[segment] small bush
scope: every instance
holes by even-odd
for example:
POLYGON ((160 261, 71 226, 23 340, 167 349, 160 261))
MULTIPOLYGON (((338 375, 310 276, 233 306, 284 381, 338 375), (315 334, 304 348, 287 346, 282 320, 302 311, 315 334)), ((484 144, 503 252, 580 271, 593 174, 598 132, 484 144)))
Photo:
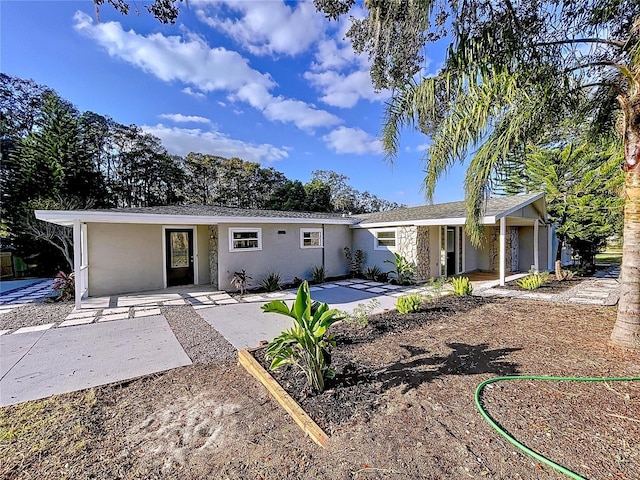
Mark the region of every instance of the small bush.
POLYGON ((326 275, 325 270, 323 266, 314 266, 311 271, 312 281, 315 283, 321 283, 325 282, 326 279, 326 275))
POLYGON ((415 269, 415 266, 403 256, 395 252, 393 260, 388 259, 383 262, 393 264, 394 268, 388 275, 399 285, 406 285, 412 283, 415 269))
POLYGON ((246 285, 248 280, 252 279, 252 277, 248 276, 244 269, 234 273, 231 279, 231 284, 240 291, 241 295, 245 293, 246 289, 246 285))
POLYGON ((261 287, 263 287, 266 291, 271 292, 275 291, 280 289, 281 283, 281 277, 279 273, 275 272, 270 272, 262 278, 259 283, 261 287))
POLYGON ((437 278, 431 277, 429 281, 425 286, 429 287, 434 298, 438 298, 442 296, 444 292, 444 288, 448 278, 444 277, 437 278))
POLYGON ((421 307, 424 300, 423 296, 418 294, 411 294, 405 296, 399 297, 396 306, 397 311, 402 314, 413 313, 419 311, 421 307))
POLYGON ((349 264, 350 272, 351 277, 357 277, 361 275, 361 271, 362 265, 365 259, 365 256, 363 251, 359 249, 352 253, 350 248, 347 245, 344 249, 345 256, 349 264))
POLYGON ((549 272, 543 272, 539 273, 531 273, 525 277, 518 280, 517 283, 521 288, 528 290, 534 290, 539 288, 547 282, 549 278, 549 272))
POLYGON ((62 271, 59 271, 54 280, 53 289, 58 292, 57 300, 61 300, 65 301, 73 299, 75 296, 75 276, 73 272, 66 274, 62 271))
POLYGON ((342 318, 337 310, 329 308, 327 304, 312 301, 308 284, 305 280, 298 290, 295 300, 290 308, 284 302, 279 300, 270 302, 261 307, 264 312, 276 313, 290 317, 293 322, 292 327, 286 330, 268 344, 265 356, 271 361, 270 369, 275 370, 287 364, 296 365, 305 375, 309 386, 316 392, 323 392, 325 385, 325 379, 334 377, 335 373, 330 367, 331 360, 330 349, 336 345, 332 335, 327 332, 330 326, 342 318))
POLYGON ((452 280, 452 284, 454 295, 459 296, 467 296, 471 295, 473 291, 473 287, 469 278, 467 277, 453 277, 452 280))
POLYGON ((368 325, 368 316, 376 309, 381 306, 380 301, 374 298, 370 302, 366 303, 359 303, 351 312, 345 311, 340 311, 340 315, 344 318, 345 321, 359 325, 364 327, 368 325))
POLYGON ((373 265, 373 266, 366 267, 363 273, 364 277, 369 280, 375 281, 379 281, 380 278, 385 274, 377 265, 373 265))

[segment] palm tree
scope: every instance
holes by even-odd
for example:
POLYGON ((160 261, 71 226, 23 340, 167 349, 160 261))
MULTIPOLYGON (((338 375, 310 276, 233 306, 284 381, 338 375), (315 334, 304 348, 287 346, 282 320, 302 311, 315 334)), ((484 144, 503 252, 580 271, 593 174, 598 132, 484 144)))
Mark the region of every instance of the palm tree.
MULTIPOLYGON (((426 173, 424 184, 427 198, 432 198, 437 180, 455 163, 469 161, 465 182, 465 192, 468 208, 468 230, 474 243, 480 243, 479 221, 484 201, 491 191, 492 181, 508 160, 531 144, 540 144, 564 122, 584 125, 591 135, 614 137, 624 147, 625 195, 624 239, 620 298, 617 320, 610 339, 613 344, 635 348, 640 346, 640 138, 640 3, 631 1, 605 0, 521 0, 463 0, 435 1, 386 0, 365 2, 369 12, 367 18, 355 21, 348 34, 358 52, 368 52, 372 61, 372 79, 375 87, 395 89, 387 106, 382 137, 389 160, 398 153, 400 133, 403 128, 414 127, 431 136, 432 142, 423 159, 426 173), (443 68, 433 77, 414 79, 421 65, 423 49, 428 42, 443 38, 452 40, 443 68)), ((345 12, 339 0, 322 0, 321 6, 327 15, 335 17, 345 12)))

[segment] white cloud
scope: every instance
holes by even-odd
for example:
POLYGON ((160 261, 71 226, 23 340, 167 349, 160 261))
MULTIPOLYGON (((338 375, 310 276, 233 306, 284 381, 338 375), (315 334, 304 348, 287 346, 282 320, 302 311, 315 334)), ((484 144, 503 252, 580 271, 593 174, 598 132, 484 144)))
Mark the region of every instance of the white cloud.
POLYGON ((331 38, 319 42, 315 56, 316 61, 311 64, 312 71, 324 71, 332 69, 339 70, 347 66, 351 66, 355 63, 362 63, 361 57, 356 56, 350 44, 343 41, 339 44, 335 38, 331 38))
POLYGON ((350 128, 341 126, 335 129, 328 134, 323 136, 322 138, 330 149, 334 150, 337 154, 379 154, 383 152, 382 142, 376 139, 366 132, 359 128, 350 128))
POLYGON ((226 33, 254 55, 279 54, 294 56, 307 50, 322 34, 324 27, 324 18, 316 11, 312 1, 300 1, 291 6, 279 1, 244 1, 236 2, 215 0, 199 2, 200 7, 197 11, 198 18, 210 26, 226 33), (223 18, 215 13, 229 10, 240 13, 240 18, 223 18))
POLYGON ((370 101, 380 101, 388 99, 390 95, 390 91, 375 92, 371 80, 370 75, 368 70, 360 70, 344 75, 334 71, 326 71, 321 73, 305 72, 304 78, 308 80, 324 94, 319 98, 325 103, 332 106, 344 108, 349 108, 355 106, 360 99, 366 99, 370 101))
POLYGON ((184 156, 191 152, 207 153, 224 157, 239 157, 246 161, 259 162, 271 162, 283 159, 288 157, 287 147, 279 147, 269 144, 254 144, 230 138, 229 136, 215 130, 205 131, 201 129, 189 129, 166 126, 162 124, 152 126, 141 126, 143 130, 160 138, 167 149, 170 153, 184 156))
POLYGON ((383 101, 389 98, 390 91, 375 92, 371 80, 369 70, 369 62, 366 55, 355 55, 350 40, 345 37, 350 24, 350 20, 341 20, 333 36, 319 42, 315 56, 315 61, 310 64, 310 71, 305 72, 304 78, 321 93, 320 100, 329 105, 342 108, 350 108, 356 105, 360 99, 366 99, 370 101, 383 101))
POLYGON ((205 94, 195 91, 190 87, 186 87, 182 89, 182 92, 186 94, 200 99, 205 98, 205 94))
POLYGON ((339 118, 323 110, 317 109, 312 105, 296 100, 275 96, 271 92, 277 85, 270 76, 251 68, 247 59, 238 54, 220 47, 212 48, 201 38, 195 35, 165 37, 160 32, 146 36, 138 34, 134 30, 124 31, 118 22, 112 22, 95 24, 90 16, 78 11, 74 17, 76 30, 103 46, 112 57, 118 58, 166 82, 178 81, 193 86, 201 93, 216 91, 228 92, 231 99, 239 99, 264 113, 267 119, 293 123, 302 129, 309 129, 335 125, 342 122, 339 118), (282 108, 289 105, 296 108, 282 108))
POLYGON ((169 120, 176 123, 203 123, 207 124, 212 123, 210 119, 204 117, 191 115, 185 115, 179 113, 175 114, 160 114, 159 117, 169 120))
POLYGON ((217 104, 222 107, 226 107, 226 103, 225 103, 221 101, 217 101, 217 104))

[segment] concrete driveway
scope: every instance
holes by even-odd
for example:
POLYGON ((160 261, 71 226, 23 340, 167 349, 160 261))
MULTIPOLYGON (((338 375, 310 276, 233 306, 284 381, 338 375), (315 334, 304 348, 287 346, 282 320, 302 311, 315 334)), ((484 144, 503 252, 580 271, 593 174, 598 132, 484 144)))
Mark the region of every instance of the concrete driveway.
MULTIPOLYGON (((255 347, 259 345, 261 341, 270 341, 292 325, 292 320, 286 316, 263 312, 260 307, 270 299, 261 299, 251 303, 242 303, 220 307, 215 307, 197 310, 198 314, 208 323, 225 337, 235 348, 240 349, 255 347)), ((387 309, 393 309, 397 298, 355 289, 337 286, 333 288, 318 289, 311 292, 312 300, 328 303, 330 307, 345 311, 351 311, 362 303, 366 304, 375 299, 380 303, 379 307, 371 313, 377 313, 387 309)), ((290 307, 295 294, 282 294, 281 296, 272 298, 285 300, 290 307)))
MULTIPOLYGON (((88 324, 5 335, 0 335, 0 407, 134 378, 192 364, 163 315, 141 317, 105 322, 95 322, 91 316, 88 324)), ((242 303, 215 305, 207 308, 203 300, 195 307, 197 313, 238 349, 258 346, 261 341, 270 341, 292 324, 291 318, 281 315, 264 313, 260 307, 269 300, 282 299, 290 305, 296 294, 290 291, 246 297, 242 303)), ((380 305, 373 313, 393 308, 396 297, 337 285, 325 286, 324 288, 312 287, 312 299, 328 303, 333 308, 349 311, 362 303, 366 304, 375 298, 380 305)))
POLYGON ((4 406, 124 380, 191 364, 189 359, 162 315, 142 318, 62 328, 26 333, 0 336, 0 406, 4 406))

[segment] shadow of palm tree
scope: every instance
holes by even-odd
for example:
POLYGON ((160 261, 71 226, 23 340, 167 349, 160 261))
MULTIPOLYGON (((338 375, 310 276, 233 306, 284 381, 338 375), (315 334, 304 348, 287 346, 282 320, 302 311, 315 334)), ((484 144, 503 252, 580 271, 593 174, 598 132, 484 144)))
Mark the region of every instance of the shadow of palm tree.
POLYGON ((429 351, 419 347, 408 345, 400 346, 409 352, 409 358, 398 361, 368 373, 368 381, 373 382, 380 382, 382 391, 398 386, 404 386, 403 393, 416 388, 424 383, 430 382, 445 375, 471 375, 489 373, 500 375, 510 375, 518 373, 518 364, 504 360, 511 353, 521 350, 521 348, 507 348, 488 350, 488 344, 470 345, 462 343, 446 343, 447 347, 452 349, 448 356, 436 355, 429 355, 429 351))

